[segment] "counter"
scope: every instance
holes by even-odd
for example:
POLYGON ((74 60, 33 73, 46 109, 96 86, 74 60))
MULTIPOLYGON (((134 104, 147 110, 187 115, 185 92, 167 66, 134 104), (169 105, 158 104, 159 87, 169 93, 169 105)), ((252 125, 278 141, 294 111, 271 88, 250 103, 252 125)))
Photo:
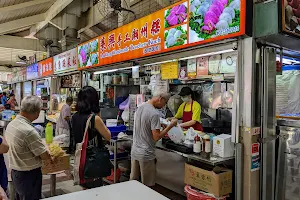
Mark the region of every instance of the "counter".
POLYGON ((58 117, 55 115, 46 115, 46 119, 51 122, 53 123, 57 123, 58 117))

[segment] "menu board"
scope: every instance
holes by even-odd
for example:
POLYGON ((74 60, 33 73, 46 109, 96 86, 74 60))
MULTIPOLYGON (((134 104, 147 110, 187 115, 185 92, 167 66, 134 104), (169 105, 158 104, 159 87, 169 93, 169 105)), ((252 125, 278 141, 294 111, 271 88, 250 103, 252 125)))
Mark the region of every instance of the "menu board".
POLYGON ((300 37, 300 19, 299 21, 300 15, 300 9, 298 12, 298 9, 300 2, 296 0, 282 0, 282 30, 287 33, 292 35, 300 37))
POLYGON ((61 77, 61 87, 64 88, 80 88, 81 86, 81 78, 79 73, 76 74, 68 75, 66 75, 61 77))
POLYGON ((44 77, 48 76, 53 75, 54 71, 53 62, 53 58, 52 57, 45 60, 41 61, 38 63, 39 77, 44 77))
POLYGON ((83 44, 79 45, 77 49, 78 57, 78 69, 91 67, 93 66, 97 66, 99 63, 99 43, 98 38, 95 39, 90 41, 83 44))
POLYGON ((245 34, 245 0, 217 0, 219 1, 207 0, 203 1, 199 0, 184 0, 166 8, 139 19, 100 36, 93 40, 78 46, 78 64, 80 69, 83 69, 96 66, 100 66, 139 58, 179 49, 185 48, 201 44, 239 36, 245 34))
POLYGON ((175 62, 170 62, 161 64, 161 76, 162 80, 175 79, 179 78, 178 77, 179 70, 178 69, 178 61, 173 61, 175 62))
POLYGON ((33 64, 27 67, 26 72, 27 80, 37 79, 39 77, 38 70, 38 64, 36 63, 34 64, 33 64))
POLYGON ((60 54, 53 57, 54 67, 54 74, 57 74, 72 71, 77 70, 77 49, 75 48, 60 54))

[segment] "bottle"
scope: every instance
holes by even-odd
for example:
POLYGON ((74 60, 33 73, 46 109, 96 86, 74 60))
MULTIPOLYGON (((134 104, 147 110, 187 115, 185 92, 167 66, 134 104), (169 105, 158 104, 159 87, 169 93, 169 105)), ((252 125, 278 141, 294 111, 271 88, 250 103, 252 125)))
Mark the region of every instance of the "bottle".
POLYGON ((47 144, 51 144, 53 141, 53 126, 51 122, 48 122, 45 129, 45 134, 46 142, 47 144))
POLYGON ((194 153, 200 153, 201 151, 201 144, 200 137, 197 135, 194 139, 193 149, 194 153))
POLYGON ((211 145, 210 136, 207 134, 203 136, 204 149, 202 149, 206 152, 204 153, 210 154, 211 152, 211 145))

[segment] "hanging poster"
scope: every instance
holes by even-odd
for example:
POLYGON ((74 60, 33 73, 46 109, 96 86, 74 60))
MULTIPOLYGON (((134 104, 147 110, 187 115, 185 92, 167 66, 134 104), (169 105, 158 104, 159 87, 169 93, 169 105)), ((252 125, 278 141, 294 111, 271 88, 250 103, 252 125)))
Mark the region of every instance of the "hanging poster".
POLYGON ((161 76, 162 80, 177 79, 178 79, 178 75, 179 71, 178 66, 178 61, 173 61, 175 62, 170 62, 161 64, 161 76))
POLYGON ((70 50, 55 56, 54 56, 53 60, 54 64, 54 74, 58 74, 77 70, 77 60, 78 62, 77 56, 77 52, 76 48, 70 50))
POLYGON ((52 57, 45 60, 41 61, 38 63, 39 77, 44 77, 48 76, 53 75, 54 71, 53 62, 53 58, 52 57))
POLYGON ((198 77, 206 75, 208 75, 208 57, 200 57, 198 58, 197 59, 197 75, 198 77))
POLYGON ((197 67, 196 58, 192 58, 194 59, 189 59, 187 62, 187 69, 188 77, 189 79, 193 79, 196 78, 197 72, 197 67))
POLYGON ((282 20, 281 24, 282 28, 282 31, 292 35, 300 37, 300 19, 299 21, 300 15, 300 10, 298 9, 300 2, 296 0, 283 0, 281 1, 282 7, 282 20))
POLYGON ((245 15, 246 7, 245 0, 221 0, 215 1, 209 0, 205 1, 197 0, 184 0, 144 17, 116 29, 78 46, 78 65, 81 70, 87 68, 106 65, 130 60, 189 47, 201 44, 239 36, 245 34, 245 15))
POLYGON ((34 63, 36 64, 33 64, 27 67, 26 72, 26 74, 27 78, 25 79, 30 80, 37 79, 39 77, 38 70, 38 63, 34 63))

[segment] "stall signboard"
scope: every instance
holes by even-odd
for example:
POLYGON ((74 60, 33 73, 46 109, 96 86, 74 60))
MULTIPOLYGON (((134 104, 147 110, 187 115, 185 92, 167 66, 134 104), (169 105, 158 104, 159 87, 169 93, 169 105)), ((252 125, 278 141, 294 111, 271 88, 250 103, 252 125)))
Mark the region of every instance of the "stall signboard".
POLYGON ((12 74, 11 83, 13 83, 22 82, 26 80, 26 67, 21 67, 17 68, 14 68, 12 74))
POLYGON ((300 15, 300 9, 298 12, 298 9, 300 2, 296 0, 282 0, 282 7, 281 5, 282 11, 282 20, 281 24, 282 28, 282 31, 291 35, 300 37, 300 19, 299 21, 300 15))
POLYGON ((61 87, 64 88, 80 88, 81 86, 81 78, 80 73, 75 73, 77 74, 66 75, 61 77, 61 87))
POLYGON ((203 1, 197 0, 184 0, 166 8, 139 19, 98 37, 98 38, 78 46, 78 50, 79 68, 82 69, 95 66, 100 66, 144 57, 206 43, 239 36, 245 34, 245 17, 246 11, 245 4, 246 0, 220 0, 216 1, 208 0, 203 1), (99 48, 99 54, 95 51, 99 48))
POLYGON ((37 79, 39 77, 38 70, 38 63, 34 63, 36 64, 33 64, 27 67, 26 72, 26 79, 29 80, 37 79))
POLYGON ((7 83, 12 83, 12 76, 14 75, 10 74, 7 74, 7 83))
POLYGON ((99 40, 100 39, 96 38, 92 40, 82 44, 77 47, 78 59, 78 68, 81 69, 87 68, 100 65, 99 64, 99 40))
POLYGON ((173 61, 175 62, 170 62, 161 64, 161 76, 162 80, 177 79, 178 79, 178 75, 179 71, 178 61, 173 61))
POLYGON ((75 48, 55 56, 54 56, 53 60, 54 64, 54 74, 58 74, 66 72, 68 72, 72 71, 77 70, 77 60, 78 62, 77 55, 77 49, 75 48))
POLYGON ((45 60, 41 61, 38 63, 39 77, 44 77, 48 76, 53 75, 54 71, 53 62, 53 58, 52 57, 45 60))

